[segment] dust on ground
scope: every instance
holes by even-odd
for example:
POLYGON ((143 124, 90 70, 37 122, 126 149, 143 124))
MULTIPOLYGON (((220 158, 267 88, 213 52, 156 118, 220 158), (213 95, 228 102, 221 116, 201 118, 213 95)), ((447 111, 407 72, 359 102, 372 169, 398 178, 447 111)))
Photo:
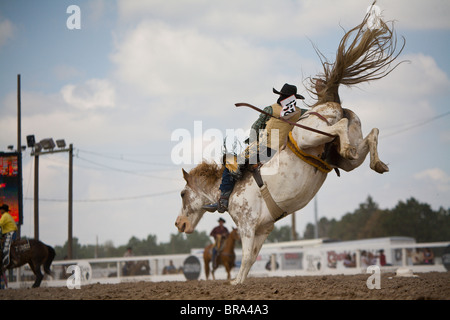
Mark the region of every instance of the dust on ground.
POLYGON ((387 273, 381 275, 380 289, 369 289, 366 284, 370 274, 348 275, 338 275, 248 278, 244 284, 233 286, 226 280, 206 280, 151 282, 146 281, 115 284, 102 284, 96 283, 83 286, 79 289, 69 289, 65 287, 49 287, 0 290, 0 300, 7 300, 450 300, 450 272, 431 272, 429 273, 418 273, 416 277, 399 277, 394 274, 387 273))

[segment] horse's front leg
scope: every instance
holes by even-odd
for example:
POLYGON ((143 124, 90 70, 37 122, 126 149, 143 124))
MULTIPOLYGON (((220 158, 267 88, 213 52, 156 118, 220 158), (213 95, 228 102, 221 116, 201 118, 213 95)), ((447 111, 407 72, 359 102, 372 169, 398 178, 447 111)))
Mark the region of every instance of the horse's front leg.
POLYGON ((230 280, 231 278, 231 268, 228 262, 227 264, 226 262, 225 267, 227 274, 227 280, 230 280))
POLYGON ((254 233, 245 236, 241 235, 242 251, 242 256, 241 265, 237 275, 235 279, 230 282, 232 285, 236 285, 242 283, 245 279, 252 265, 251 261, 252 261, 253 257, 252 256, 252 250, 254 242, 254 233))
POLYGON ((215 269, 213 264, 211 271, 211 275, 213 280, 215 280, 215 270, 218 268, 216 267, 215 269))
POLYGON ((242 284, 245 280, 259 253, 262 246, 268 235, 269 234, 263 234, 257 235, 251 234, 253 235, 244 237, 241 234, 242 248, 242 257, 241 266, 238 273, 237 278, 230 282, 233 285, 242 284))
POLYGON ((204 262, 205 261, 204 265, 206 280, 210 279, 209 278, 210 269, 209 266, 209 260, 208 262, 205 258, 204 262))

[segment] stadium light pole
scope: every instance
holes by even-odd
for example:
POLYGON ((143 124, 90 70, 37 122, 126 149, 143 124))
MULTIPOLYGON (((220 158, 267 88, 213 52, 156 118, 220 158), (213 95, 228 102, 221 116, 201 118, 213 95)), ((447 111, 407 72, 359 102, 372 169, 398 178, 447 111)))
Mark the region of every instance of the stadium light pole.
POLYGON ((70 144, 68 148, 65 148, 66 144, 63 139, 57 140, 56 144, 52 138, 43 139, 38 143, 36 143, 34 135, 27 136, 27 146, 32 148, 31 154, 35 159, 34 191, 34 234, 35 239, 39 240, 39 156, 49 154, 64 152, 69 152, 69 174, 68 197, 68 250, 67 255, 68 259, 72 259, 73 219, 73 144, 70 144), (55 150, 55 145, 59 148, 55 150))
POLYGON ((19 212, 18 235, 19 240, 21 236, 21 225, 23 222, 23 180, 22 174, 23 176, 22 169, 23 171, 22 164, 22 157, 21 134, 21 77, 19 73, 17 76, 17 140, 18 164, 19 186, 19 196, 18 194, 19 202, 19 209, 18 207, 19 212))

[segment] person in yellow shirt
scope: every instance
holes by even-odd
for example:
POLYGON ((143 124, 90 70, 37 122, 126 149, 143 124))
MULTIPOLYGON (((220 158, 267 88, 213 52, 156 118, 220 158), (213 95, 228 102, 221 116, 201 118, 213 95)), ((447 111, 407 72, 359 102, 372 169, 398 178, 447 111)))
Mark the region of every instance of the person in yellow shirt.
POLYGON ((10 249, 12 241, 16 240, 18 228, 13 218, 9 213, 9 205, 3 204, 0 208, 0 225, 2 237, 4 238, 3 253, 3 257, 2 264, 4 270, 10 264, 10 249))

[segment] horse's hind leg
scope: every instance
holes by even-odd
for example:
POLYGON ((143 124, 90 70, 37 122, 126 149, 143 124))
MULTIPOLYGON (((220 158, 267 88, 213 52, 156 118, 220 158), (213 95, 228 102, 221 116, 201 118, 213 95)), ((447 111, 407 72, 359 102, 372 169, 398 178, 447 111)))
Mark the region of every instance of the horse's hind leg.
POLYGON ((379 130, 375 127, 366 138, 367 142, 369 146, 370 154, 370 168, 379 173, 382 173, 390 171, 389 170, 388 166, 379 159, 378 154, 377 145, 378 147, 378 138, 379 130))
POLYGON ((35 274, 36 278, 35 282, 34 283, 32 286, 32 288, 38 288, 40 285, 42 281, 44 276, 43 275, 41 272, 40 267, 40 265, 36 265, 31 262, 30 261, 29 265, 34 274, 35 274))
MULTIPOLYGON (((349 130, 348 128, 349 124, 349 120, 347 118, 343 118, 331 126, 321 128, 323 131, 339 137, 339 146, 338 151, 341 157, 345 159, 352 160, 357 160, 359 155, 355 146, 351 142, 349 135, 349 130)), ((325 138, 325 136, 322 137, 325 138)))
POLYGON ((389 172, 389 167, 379 159, 377 147, 378 145, 378 138, 379 130, 376 128, 372 129, 370 133, 363 140, 360 128, 352 128, 356 130, 350 130, 351 134, 350 139, 353 144, 356 145, 358 157, 357 160, 351 160, 340 158, 338 163, 338 167, 346 171, 350 171, 360 166, 364 161, 368 153, 370 153, 370 168, 379 173, 389 172))

